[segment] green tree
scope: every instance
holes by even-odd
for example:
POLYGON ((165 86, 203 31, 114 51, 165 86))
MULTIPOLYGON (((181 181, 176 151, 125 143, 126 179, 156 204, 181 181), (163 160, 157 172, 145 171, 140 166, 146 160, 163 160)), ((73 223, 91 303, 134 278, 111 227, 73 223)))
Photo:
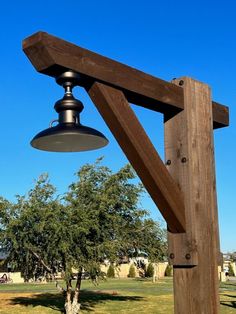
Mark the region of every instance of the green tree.
POLYGON ((135 278, 136 276, 136 272, 134 264, 131 264, 130 268, 129 269, 128 277, 131 278, 135 278))
POLYGON ((166 232, 160 225, 160 223, 144 215, 140 220, 140 218, 133 221, 133 225, 129 232, 130 239, 132 239, 132 247, 131 245, 133 251, 130 253, 135 259, 140 253, 145 252, 148 256, 148 261, 153 262, 165 261, 167 254, 167 249, 166 232))
MULTIPOLYGON (((67 284, 67 289, 66 294, 72 294, 68 283, 72 276, 72 264, 71 252, 73 251, 72 242, 72 234, 73 230, 70 229, 70 224, 71 214, 66 207, 55 194, 56 190, 54 186, 50 183, 46 174, 38 179, 33 189, 32 188, 26 196, 17 196, 16 203, 12 204, 2 200, 1 207, 6 210, 2 210, 1 218, 1 245, 8 254, 8 259, 14 268, 19 269, 27 282, 30 279, 36 279, 39 275, 54 279, 56 271, 62 271, 67 284)), ((73 313, 68 307, 68 298, 65 306, 68 313, 73 313)), ((56 282, 58 289, 64 292, 62 288, 56 282)), ((79 308, 79 305, 74 302, 74 308, 79 308)), ((79 271, 78 277, 82 275, 82 271, 79 271)))
POLYGON ((149 263, 147 267, 147 269, 145 275, 147 277, 153 277, 154 275, 154 267, 152 263, 149 263))
POLYGON ((173 268, 172 266, 168 264, 165 271, 165 276, 169 276, 168 277, 172 276, 173 268))
POLYGON ((45 271, 48 273, 55 267, 58 260, 58 251, 54 241, 58 232, 58 227, 60 224, 58 221, 58 215, 61 210, 58 201, 54 198, 55 188, 48 182, 47 175, 42 175, 36 183, 35 187, 27 195, 22 197, 18 196, 15 205, 2 200, 1 207, 5 207, 5 211, 1 214, 1 239, 2 245, 9 255, 9 259, 15 268, 19 269, 22 273, 26 281, 35 277, 40 267, 44 264, 49 268, 45 271))
POLYGON ((235 276, 233 268, 232 263, 229 264, 229 269, 228 270, 229 276, 235 276))
MULTIPOLYGON (((95 284, 105 275, 101 272, 100 265, 106 258, 113 264, 119 264, 120 258, 137 256, 140 251, 147 252, 152 260, 162 259, 165 251, 165 235, 158 224, 149 218, 146 210, 139 207, 139 197, 144 191, 142 185, 133 180, 136 176, 130 165, 125 166, 115 173, 103 165, 100 158, 95 163, 83 165, 76 174, 76 181, 70 185, 67 193, 61 198, 56 195, 56 189, 49 181, 47 175, 42 175, 26 196, 17 197, 16 203, 12 204, 6 200, 0 199, 1 246, 8 252, 11 263, 21 270, 23 275, 26 280, 37 277, 40 272, 53 279, 57 271, 62 271, 66 284, 66 292, 65 309, 68 314, 75 314, 79 312, 79 301, 82 275, 84 271, 89 273, 91 279, 95 284), (76 282, 73 294, 72 279, 76 276, 76 282)), ((57 282, 57 287, 61 290, 57 282)))
POLYGON ((115 276, 115 270, 113 265, 111 264, 110 264, 108 269, 107 272, 107 277, 110 278, 114 278, 115 276))

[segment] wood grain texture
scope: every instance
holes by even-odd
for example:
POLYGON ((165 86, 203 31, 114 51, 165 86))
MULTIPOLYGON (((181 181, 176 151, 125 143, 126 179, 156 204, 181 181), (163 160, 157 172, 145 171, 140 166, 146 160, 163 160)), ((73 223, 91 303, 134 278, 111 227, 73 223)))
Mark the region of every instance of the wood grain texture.
MULTIPOLYGON (((55 77, 68 69, 73 70, 81 74, 81 80, 80 85, 87 88, 95 81, 99 81, 107 84, 122 90, 129 102, 156 111, 163 113, 167 119, 173 116, 184 108, 183 89, 178 86, 165 81, 128 66, 105 57, 48 34, 44 32, 39 32, 23 40, 23 49, 30 61, 39 72, 55 77)), ((214 128, 223 127, 229 125, 229 120, 228 107, 216 103, 212 103, 214 128)))
POLYGON ((123 92, 101 83, 95 82, 88 91, 91 98, 124 152, 146 188, 155 203, 158 207, 172 232, 185 232, 185 221, 183 199, 183 195, 167 170, 143 128, 126 99, 123 92))
POLYGON ((165 149, 166 159, 171 159, 171 164, 167 167, 170 173, 184 194, 185 211, 186 221, 186 234, 174 234, 169 232, 168 239, 170 248, 176 255, 172 260, 174 267, 174 286, 175 314, 219 314, 218 279, 217 266, 218 262, 219 242, 217 210, 215 183, 214 151, 212 121, 211 93, 207 85, 185 77, 180 79, 184 81, 183 87, 185 100, 185 109, 180 113, 165 123, 165 149), (189 254, 190 259, 186 260, 186 254, 189 254), (196 266, 188 268, 187 265, 196 266))

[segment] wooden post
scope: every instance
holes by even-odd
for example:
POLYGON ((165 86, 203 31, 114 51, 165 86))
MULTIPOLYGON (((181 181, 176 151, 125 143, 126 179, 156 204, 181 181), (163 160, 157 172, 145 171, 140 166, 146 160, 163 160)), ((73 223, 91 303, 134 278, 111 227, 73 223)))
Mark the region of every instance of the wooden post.
POLYGON ((169 232, 168 240, 169 242, 169 256, 174 267, 174 286, 175 314, 219 314, 218 275, 217 269, 219 244, 218 241, 218 231, 217 210, 215 186, 214 149, 213 140, 213 125, 211 101, 211 93, 208 86, 189 78, 183 78, 179 80, 175 80, 175 84, 183 86, 184 94, 184 110, 172 118, 165 122, 165 147, 166 159, 170 160, 168 168, 172 176, 175 180, 184 194, 186 225, 186 233, 174 234, 169 232))

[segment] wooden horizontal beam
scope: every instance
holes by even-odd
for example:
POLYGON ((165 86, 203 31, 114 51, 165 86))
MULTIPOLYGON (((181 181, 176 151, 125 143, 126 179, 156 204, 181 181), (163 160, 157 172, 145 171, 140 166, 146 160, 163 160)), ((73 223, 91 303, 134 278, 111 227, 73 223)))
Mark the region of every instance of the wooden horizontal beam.
MULTIPOLYGON (((27 38, 23 42, 23 49, 33 65, 38 72, 55 77, 69 69, 80 73, 81 77, 80 85, 87 88, 95 81, 99 81, 122 90, 129 102, 164 114, 166 120, 173 116, 178 112, 184 109, 184 97, 182 88, 173 84, 147 74, 138 70, 95 53, 43 32, 39 32, 27 38)), ((224 127, 229 125, 229 116, 228 107, 212 102, 213 114, 213 122, 214 128, 224 127)))
POLYGON ((158 154, 146 133, 126 99, 123 92, 114 88, 100 83, 96 82, 89 88, 88 92, 91 98, 124 152, 139 176, 150 195, 162 214, 166 221, 169 229, 174 233, 178 233, 185 232, 185 210, 184 206, 183 195, 178 186, 169 173, 158 154))

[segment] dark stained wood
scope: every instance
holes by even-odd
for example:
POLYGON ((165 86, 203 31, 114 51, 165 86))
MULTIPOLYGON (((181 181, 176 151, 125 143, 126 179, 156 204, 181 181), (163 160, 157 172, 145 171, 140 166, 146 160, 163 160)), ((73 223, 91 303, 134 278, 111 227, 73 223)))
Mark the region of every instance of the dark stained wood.
MULTIPOLYGON (((23 49, 30 61, 39 72, 55 77, 68 69, 73 70, 81 74, 81 86, 87 88, 95 81, 99 81, 122 90, 129 102, 164 114, 166 119, 168 119, 184 108, 183 92, 182 88, 173 84, 147 74, 123 64, 107 58, 48 34, 44 32, 39 32, 23 40, 23 49)), ((214 128, 228 126, 229 122, 229 116, 227 107, 216 103, 212 103, 213 108, 214 128)))
MULTIPOLYGON (((209 86, 186 77, 182 79, 184 83, 185 110, 180 113, 165 123, 165 149, 166 159, 171 159, 171 164, 167 167, 170 173, 177 183, 184 195, 186 226, 186 234, 174 234, 168 231, 169 253, 175 254, 171 260, 174 267, 174 286, 175 314, 215 314, 219 313, 218 278, 217 266, 219 249, 215 175, 213 134, 212 123, 211 96, 209 86)), ((178 79, 174 82, 178 85, 178 79)))
MULTIPOLYGON (((189 225, 188 223, 188 227, 186 224, 186 233, 174 233, 168 232, 168 250, 169 264, 174 266, 181 267, 192 267, 198 265, 198 256, 197 247, 195 239, 191 237, 191 230, 189 225)), ((188 213, 185 214, 188 215, 188 213)))
POLYGON ((216 102, 212 101, 213 122, 213 129, 215 129, 223 127, 229 126, 229 108, 226 106, 224 106, 216 102))
POLYGON ((39 32, 23 41, 23 49, 37 71, 55 77, 66 70, 71 69, 81 74, 81 80, 80 85, 85 88, 139 176, 150 195, 160 210, 168 225, 169 256, 174 268, 174 286, 175 314, 219 314, 218 278, 217 267, 219 256, 219 242, 214 159, 213 128, 219 128, 229 125, 229 113, 227 107, 212 101, 209 86, 188 78, 182 78, 183 84, 179 84, 180 80, 175 80, 172 84, 72 44, 43 32, 39 32), (164 114, 165 122, 165 144, 166 160, 172 160, 166 168, 131 108, 129 102, 164 114))
POLYGON ((91 98, 121 147, 142 181, 147 190, 161 212, 167 223, 169 228, 173 232, 185 232, 185 222, 183 196, 178 187, 170 175, 136 116, 126 99, 123 92, 101 83, 95 82, 88 91, 91 98))

